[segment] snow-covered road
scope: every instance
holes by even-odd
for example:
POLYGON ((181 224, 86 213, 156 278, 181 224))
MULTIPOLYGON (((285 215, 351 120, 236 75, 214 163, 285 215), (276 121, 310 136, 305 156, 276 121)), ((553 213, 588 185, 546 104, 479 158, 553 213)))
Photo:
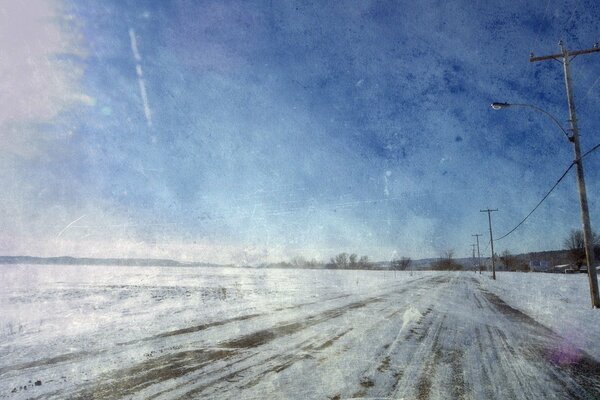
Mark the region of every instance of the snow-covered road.
POLYGON ((330 398, 481 399, 600 398, 600 364, 587 354, 529 316, 505 303, 500 297, 486 290, 473 273, 429 273, 402 280, 389 279, 365 290, 332 291, 317 300, 301 301, 214 318, 211 322, 179 326, 129 337, 102 345, 102 341, 88 350, 50 355, 41 359, 0 363, 1 398, 41 398, 114 399, 118 398, 171 399, 219 398, 224 399, 330 398), (26 391, 20 383, 32 379, 26 391))

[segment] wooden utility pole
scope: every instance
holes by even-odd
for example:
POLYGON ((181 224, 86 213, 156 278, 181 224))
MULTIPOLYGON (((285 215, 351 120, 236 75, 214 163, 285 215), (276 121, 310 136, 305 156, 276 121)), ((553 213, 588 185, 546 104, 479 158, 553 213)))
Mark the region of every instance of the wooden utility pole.
POLYGON ((494 280, 496 279, 495 268, 494 250, 493 243, 493 236, 491 218, 491 212, 495 212, 499 210, 497 209, 489 209, 489 208, 485 210, 480 210, 480 212, 487 212, 488 214, 489 227, 490 237, 491 255, 492 271, 492 277, 494 280))
POLYGON ((569 52, 561 40, 559 44, 562 53, 539 57, 530 56, 530 62, 535 62, 549 60, 555 60, 563 63, 563 68, 569 112, 569 119, 572 135, 569 139, 573 144, 574 148, 576 169, 577 182, 579 194, 586 258, 590 291, 593 308, 600 308, 600 302, 596 270, 594 264, 594 253, 592 235, 583 166, 581 155, 580 141, 576 114, 572 88, 572 83, 570 71, 570 61, 578 55, 600 52, 600 48, 597 43, 593 48, 584 50, 573 51, 569 52))
POLYGON ((482 236, 482 234, 475 234, 470 236, 476 237, 477 253, 478 262, 479 272, 481 275, 481 261, 479 245, 479 236, 482 236))

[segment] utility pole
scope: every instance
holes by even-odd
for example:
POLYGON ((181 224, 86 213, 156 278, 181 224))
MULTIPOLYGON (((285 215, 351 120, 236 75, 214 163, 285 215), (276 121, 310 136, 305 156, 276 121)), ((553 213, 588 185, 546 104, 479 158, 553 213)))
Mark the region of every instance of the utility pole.
POLYGON ((475 234, 470 236, 476 237, 477 251, 478 262, 479 272, 481 275, 481 261, 479 245, 479 236, 482 236, 482 234, 475 234))
POLYGON ((495 268, 494 252, 493 241, 492 225, 491 220, 491 212, 495 212, 499 210, 497 209, 489 209, 489 208, 485 210, 480 210, 480 212, 487 212, 488 214, 489 227, 490 237, 491 254, 492 272, 492 277, 494 280, 496 279, 495 268))
POLYGON ((563 65, 563 70, 565 82, 567 99, 569 110, 569 119, 572 135, 569 139, 573 144, 575 156, 576 172, 584 239, 584 245, 585 249, 591 298, 593 308, 600 308, 600 302, 596 270, 594 264, 594 253, 592 239, 592 234, 587 197, 584 175, 583 164, 581 157, 580 141, 572 87, 572 82, 570 72, 570 61, 578 55, 600 52, 600 48, 597 43, 592 49, 581 50, 569 52, 564 44, 562 40, 558 43, 562 53, 539 57, 530 56, 530 62, 535 62, 549 60, 553 60, 560 61, 563 65))
POLYGON ((476 266, 476 262, 475 253, 476 244, 471 244, 472 248, 472 262, 474 268, 476 266))

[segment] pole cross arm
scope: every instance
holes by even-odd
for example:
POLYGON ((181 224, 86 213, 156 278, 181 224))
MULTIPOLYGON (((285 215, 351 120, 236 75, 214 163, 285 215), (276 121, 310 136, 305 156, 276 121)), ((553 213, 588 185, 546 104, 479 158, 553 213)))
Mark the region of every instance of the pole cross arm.
MULTIPOLYGON (((564 57, 563 53, 558 53, 558 54, 536 57, 532 55, 531 56, 529 60, 531 62, 546 61, 544 60, 557 59, 564 57)), ((594 53, 595 52, 600 52, 600 47, 594 47, 594 48, 583 50, 573 51, 569 51, 566 56, 570 56, 574 57, 578 55, 594 53)))

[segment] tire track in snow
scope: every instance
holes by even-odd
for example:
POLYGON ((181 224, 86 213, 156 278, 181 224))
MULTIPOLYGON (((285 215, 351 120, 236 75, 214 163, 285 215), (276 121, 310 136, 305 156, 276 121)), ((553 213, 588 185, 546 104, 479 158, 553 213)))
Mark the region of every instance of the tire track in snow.
MULTIPOLYGON (((407 382, 415 381, 419 375, 419 388, 425 395, 430 390, 430 383, 426 377, 428 372, 437 365, 436 360, 428 358, 430 342, 435 341, 439 334, 442 323, 431 314, 434 308, 433 304, 437 298, 434 294, 438 293, 440 289, 450 282, 450 278, 446 276, 436 276, 428 282, 434 285, 425 293, 411 300, 416 303, 426 299, 425 304, 429 304, 415 321, 410 321, 407 326, 404 317, 399 324, 407 329, 400 328, 397 335, 391 343, 385 346, 385 352, 373 362, 372 367, 364 373, 360 383, 360 389, 352 394, 351 398, 400 398, 396 390, 408 387, 407 382), (436 289, 432 294, 431 289, 436 289), (424 341, 428 344, 421 345, 424 341)), ((421 303, 418 307, 422 309, 426 306, 421 303)), ((414 398, 410 396, 406 398, 414 398)))
MULTIPOLYGON (((203 361, 207 359, 213 362, 230 358, 237 356, 245 350, 263 346, 276 339, 294 334, 311 327, 341 316, 348 312, 362 308, 374 303, 383 301, 382 296, 376 296, 319 313, 300 320, 281 323, 270 328, 261 330, 219 343, 216 350, 207 349, 189 350, 167 354, 159 357, 146 360, 133 367, 118 371, 102 378, 105 384, 100 383, 77 394, 74 398, 119 398, 132 395, 141 390, 155 384, 182 377, 202 369, 207 364, 203 361)), ((185 395, 185 398, 198 395, 207 388, 235 374, 229 373, 185 395)), ((284 356, 284 362, 274 369, 281 371, 302 358, 284 356)), ((324 342, 320 342, 319 347, 334 341, 335 336, 327 338, 324 342)), ((189 333, 196 332, 203 329, 190 329, 189 333)), ((273 372, 270 368, 264 373, 273 372)), ((166 333, 165 337, 171 336, 166 333)))
MULTIPOLYGON (((236 369, 240 365, 256 360, 255 364, 243 370, 261 371, 264 358, 248 352, 244 345, 264 346, 281 337, 293 335, 330 319, 339 318, 346 312, 358 310, 365 305, 382 301, 392 295, 409 290, 410 286, 419 284, 430 277, 423 277, 401 284, 395 283, 383 286, 381 295, 312 315, 306 318, 276 325, 275 333, 265 329, 246 336, 224 341, 213 348, 206 346, 206 340, 201 340, 202 345, 198 348, 198 339, 203 337, 203 331, 213 328, 226 331, 227 324, 260 317, 260 315, 243 316, 169 331, 120 346, 122 350, 112 349, 123 354, 123 359, 128 358, 130 353, 140 346, 149 358, 128 367, 101 374, 91 382, 81 382, 79 387, 60 389, 45 393, 44 398, 118 398, 130 396, 140 396, 139 393, 145 393, 150 396, 162 389, 151 386, 176 387, 188 385, 184 378, 208 372, 214 373, 218 366, 223 370, 220 374, 225 380, 235 378, 235 373, 226 373, 228 369, 236 369), (170 338, 182 337, 173 343, 170 338), (209 359, 208 364, 202 361, 209 359), (339 311, 346 308, 343 313, 339 311), (74 394, 71 390, 77 390, 74 394)), ((342 328, 330 334, 320 334, 315 340, 314 344, 300 351, 324 352, 333 345, 352 329, 342 328)), ((264 374, 280 372, 304 358, 285 355, 268 360, 279 364, 264 374)), ((352 295, 338 295, 321 300, 325 302, 344 298, 352 295)), ((281 309, 297 308, 316 303, 312 302, 281 309)), ((59 358, 48 362, 62 363, 63 359, 59 358)), ((169 389, 161 391, 168 398, 169 389)), ((336 349, 336 354, 349 348, 336 349)), ((38 365, 27 366, 33 368, 38 365)))
POLYGON ((459 399, 513 399, 564 398, 585 399, 600 398, 600 364, 585 353, 577 351, 577 359, 567 364, 561 364, 552 359, 553 351, 565 340, 529 316, 510 306, 496 296, 481 290, 475 282, 458 277, 446 285, 441 285, 435 293, 431 293, 430 305, 409 332, 400 339, 397 351, 392 350, 382 359, 377 360, 380 364, 362 383, 362 389, 353 393, 356 397, 434 399, 448 398, 459 399), (472 314, 454 314, 452 306, 444 307, 446 302, 468 302, 466 309, 472 310, 472 314), (389 377, 392 369, 399 380, 391 384, 389 377))
MULTIPOLYGON (((265 379, 268 374, 281 372, 289 367, 296 362, 309 359, 314 359, 319 352, 330 347, 342 337, 354 329, 350 328, 330 336, 324 338, 321 336, 316 339, 310 344, 303 347, 298 351, 301 356, 290 356, 289 352, 294 353, 288 349, 283 352, 283 355, 275 357, 268 361, 279 360, 284 360, 284 363, 274 367, 266 368, 264 363, 252 367, 256 369, 254 378, 248 383, 240 387, 240 389, 246 389, 255 385, 265 379)), ((319 323, 341 317, 344 313, 340 313, 338 309, 334 309, 321 314, 317 317, 313 316, 304 319, 304 329, 312 326, 314 322, 319 323)), ((342 308, 346 311, 361 308, 369 304, 381 303, 386 301, 390 295, 398 295, 410 290, 409 286, 399 290, 397 289, 384 295, 369 299, 368 304, 362 304, 359 308, 358 303, 351 304, 342 308)), ((188 392, 183 396, 177 398, 188 399, 196 398, 200 395, 206 395, 205 390, 223 382, 215 381, 212 383, 201 387, 188 392)), ((369 381, 364 381, 363 384, 369 386, 369 381)), ((211 394, 222 393, 214 390, 211 394)), ((231 390, 231 386, 225 389, 231 390)))
MULTIPOLYGON (((210 381, 192 388, 177 396, 177 398, 187 399, 196 398, 200 396, 221 396, 225 393, 235 392, 235 388, 242 390, 250 388, 261 382, 270 374, 277 374, 292 366, 296 362, 310 360, 317 360, 317 366, 327 360, 319 357, 320 352, 331 347, 344 336, 353 330, 352 326, 341 329, 335 329, 334 333, 326 335, 317 334, 301 345, 282 349, 280 354, 263 361, 257 360, 257 362, 249 366, 234 365, 238 373, 244 372, 246 376, 238 382, 231 384, 224 384, 222 377, 216 377, 210 381)), ((416 280, 401 288, 391 291, 382 295, 334 309, 293 322, 295 332, 288 332, 288 335, 299 334, 308 328, 341 317, 345 314, 372 304, 390 302, 389 296, 397 296, 411 290, 416 280)), ((267 332, 280 329, 275 327, 241 337, 232 342, 219 344, 224 347, 230 346, 240 349, 247 349, 247 341, 250 340, 250 344, 255 345, 255 334, 260 337, 264 334, 271 335, 267 332)), ((263 339, 259 339, 260 345, 267 344, 263 339)), ((421 286, 424 282, 419 282, 417 286, 421 286)), ((394 307, 393 301, 388 305, 394 307)), ((287 323, 279 326, 286 327, 287 323)), ((281 336, 276 335, 273 340, 281 336)), ((341 351, 352 350, 346 348, 341 351)), ((438 280, 436 276, 434 281, 438 280)))
MULTIPOLYGON (((321 385, 323 398, 363 397, 429 399, 477 399, 600 398, 600 364, 581 350, 565 348, 565 340, 526 314, 509 305, 496 295, 481 289, 476 281, 464 274, 453 273, 434 276, 364 299, 288 320, 279 320, 253 332, 216 341, 209 348, 205 340, 197 341, 207 333, 195 326, 163 333, 162 341, 178 338, 186 340, 189 349, 171 347, 167 353, 105 375, 101 379, 72 395, 63 392, 46 395, 57 398, 142 398, 146 399, 239 398, 251 393, 264 393, 264 399, 285 397, 283 390, 264 382, 293 383, 294 374, 304 372, 314 380, 334 365, 356 370, 346 375, 345 387, 331 387, 327 379, 313 382, 321 385), (369 355, 370 360, 356 360, 351 357, 353 353, 369 355), (402 314, 413 308, 421 314, 417 318, 402 314), (406 317, 412 321, 403 327, 406 317), (355 361, 355 365, 346 364, 347 360, 355 361)), ((227 324, 217 324, 218 331, 226 332, 227 324)), ((154 346, 149 340, 142 349, 154 346)))

